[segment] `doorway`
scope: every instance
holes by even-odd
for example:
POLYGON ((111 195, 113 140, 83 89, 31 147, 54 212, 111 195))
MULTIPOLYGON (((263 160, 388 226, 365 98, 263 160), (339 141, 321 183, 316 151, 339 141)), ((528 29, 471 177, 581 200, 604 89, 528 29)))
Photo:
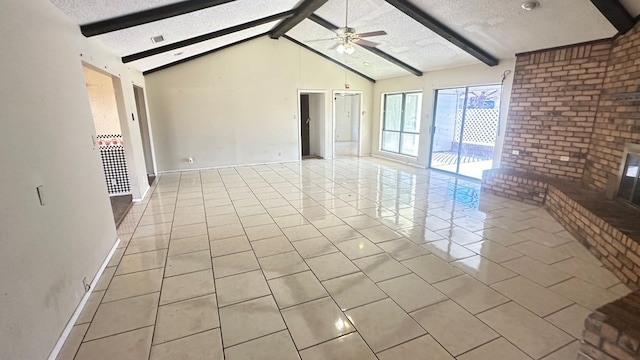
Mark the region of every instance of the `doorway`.
POLYGON ((348 157, 359 156, 360 121, 361 119, 361 102, 362 94, 353 92, 336 92, 334 96, 334 149, 336 157, 348 157))
POLYGON ((132 204, 131 186, 121 124, 123 123, 120 114, 116 91, 122 91, 121 87, 115 84, 119 84, 119 80, 110 75, 83 64, 83 68, 93 121, 95 129, 95 146, 99 151, 102 163, 107 191, 110 197, 116 227, 123 220, 132 204))
POLYGON ((154 166, 154 157, 151 139, 151 133, 147 113, 145 96, 143 88, 133 84, 133 88, 136 106, 137 116, 142 142, 145 161, 148 184, 151 186, 155 180, 156 174, 154 166))
POLYGON ((436 90, 436 103, 431 145, 430 168, 437 169, 477 179, 482 179, 482 171, 493 168, 494 152, 497 139, 500 115, 501 86, 499 84, 436 90))
POLYGON ((300 149, 301 159, 318 159, 327 158, 325 142, 326 127, 325 110, 325 93, 313 92, 305 92, 299 92, 299 108, 300 130, 300 149))

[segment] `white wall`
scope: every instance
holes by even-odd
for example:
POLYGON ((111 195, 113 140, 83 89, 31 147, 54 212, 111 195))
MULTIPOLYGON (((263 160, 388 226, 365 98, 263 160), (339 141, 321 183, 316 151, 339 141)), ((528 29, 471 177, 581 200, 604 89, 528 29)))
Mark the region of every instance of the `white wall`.
MULTIPOLYGON (((92 137, 95 133, 80 57, 97 66, 121 73, 129 84, 134 77, 121 63, 115 67, 117 56, 108 56, 96 43, 81 36, 77 25, 73 24, 47 0, 3 0, 0 4, 0 47, 0 117, 4 136, 0 146, 0 245, 0 359, 21 360, 45 359, 53 348, 84 293, 83 278, 91 281, 117 239, 98 150, 93 148, 92 137), (36 191, 38 185, 44 185, 46 206, 40 205, 36 191)), ((140 73, 136 80, 144 81, 140 73)))
MULTIPOLYGON (((435 93, 437 89, 474 85, 493 84, 500 83, 503 72, 509 69, 512 73, 505 80, 501 98, 501 126, 500 135, 497 140, 496 154, 500 154, 507 116, 515 63, 515 59, 501 60, 499 65, 490 67, 483 64, 442 70, 425 73, 422 77, 412 76, 377 81, 374 87, 372 123, 373 134, 371 143, 372 155, 386 158, 423 167, 428 165, 431 140, 431 128, 433 116, 435 93), (423 91, 423 97, 419 154, 416 158, 380 151, 381 115, 383 103, 382 98, 383 94, 403 91, 423 91)), ((494 161, 494 167, 499 167, 499 161, 494 161)))
MULTIPOLYGON (((284 39, 274 40, 263 37, 146 76, 148 102, 154 136, 156 160, 159 171, 167 171, 233 165, 296 160, 300 158, 300 135, 298 113, 298 90, 327 90, 325 97, 325 134, 324 149, 332 149, 333 136, 332 119, 332 91, 344 87, 346 70, 284 39), (194 164, 189 165, 186 160, 189 156, 194 158, 194 164)), ((369 115, 372 111, 372 83, 352 73, 347 73, 348 81, 352 89, 363 91, 365 108, 369 115)), ((370 116, 364 119, 363 139, 366 144, 361 154, 369 154, 371 138, 370 116)))

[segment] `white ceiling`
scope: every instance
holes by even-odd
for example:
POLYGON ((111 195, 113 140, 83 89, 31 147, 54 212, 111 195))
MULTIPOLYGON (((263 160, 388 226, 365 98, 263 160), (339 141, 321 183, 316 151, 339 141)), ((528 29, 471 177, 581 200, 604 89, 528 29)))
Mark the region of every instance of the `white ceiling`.
POLYGON ((97 36, 105 45, 120 55, 124 56, 205 34, 220 30, 290 10, 295 6, 298 0, 239 0, 206 9, 134 27, 97 36), (156 44, 152 43, 151 36, 163 35, 165 39, 164 43, 156 44))
MULTIPOLYGON (((409 0, 416 6, 498 59, 510 59, 517 53, 571 44, 610 37, 616 34, 616 30, 589 0, 540 0, 541 8, 526 13, 520 6, 523 0, 409 0)), ((379 49, 415 68, 425 72, 443 68, 482 63, 437 35, 383 0, 349 0, 349 25, 359 32, 385 30, 389 35, 368 39, 378 42, 379 49)), ((238 0, 195 12, 101 35, 95 37, 118 55, 125 56, 230 27, 292 9, 299 4, 300 0, 238 0), (154 45, 149 38, 163 34, 165 41, 154 45)), ((359 47, 353 55, 341 55, 330 49, 334 41, 310 41, 332 37, 333 33, 309 20, 305 20, 286 34, 291 37, 324 54, 374 79, 379 79, 407 75, 407 71, 359 47)), ((182 1, 175 0, 50 0, 78 24, 85 24, 182 1)), ((133 62, 132 66, 144 71, 211 50, 266 32, 276 25, 278 21, 133 62)), ((345 25, 345 0, 330 0, 314 13, 340 27, 345 25)), ((640 0, 619 0, 634 17, 640 14, 640 0)))
POLYGON ((541 7, 532 11, 526 11, 520 7, 523 1, 505 0, 473 0, 473 7, 468 0, 447 0, 445 7, 442 0, 412 0, 412 3, 422 10, 456 31, 463 37, 480 46, 486 51, 500 59, 512 58, 514 54, 518 53, 612 37, 617 31, 589 0, 539 0, 541 7))
POLYGON ((71 19, 79 24, 85 24, 141 11, 183 1, 184 0, 146 0, 142 1, 124 0, 51 0, 51 2, 66 13, 71 19))
POLYGON ((252 28, 202 42, 175 50, 148 57, 129 63, 127 63, 142 71, 146 71, 177 61, 196 55, 200 54, 258 35, 268 32, 271 28, 277 24, 277 21, 252 28))
MULTIPOLYGON (((367 39, 379 43, 378 48, 415 68, 425 71, 429 71, 446 67, 453 67, 474 64, 478 62, 475 58, 437 35, 383 0, 357 0, 349 2, 349 26, 355 28, 357 32, 366 32, 378 30, 385 30, 388 35, 367 39)), ((340 27, 345 26, 345 0, 330 0, 316 12, 317 15, 340 27)), ((301 41, 292 31, 291 36, 301 41)), ((390 73, 382 76, 389 77, 395 76, 390 73)), ((358 52, 366 50, 357 49, 358 52)))
POLYGON ((361 48, 357 47, 355 52, 351 55, 341 54, 334 50, 327 50, 335 44, 335 40, 319 41, 312 40, 325 39, 335 37, 335 33, 330 31, 310 20, 306 19, 287 33, 287 35, 324 54, 374 79, 380 79, 407 75, 410 73, 374 54, 361 48), (366 61, 369 65, 364 64, 366 61))

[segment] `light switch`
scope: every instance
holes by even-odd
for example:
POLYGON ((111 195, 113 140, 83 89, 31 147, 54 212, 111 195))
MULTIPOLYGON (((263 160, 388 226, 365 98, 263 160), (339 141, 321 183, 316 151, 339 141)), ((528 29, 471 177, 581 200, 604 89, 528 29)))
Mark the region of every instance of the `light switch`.
POLYGON ((41 206, 44 206, 45 204, 45 199, 43 185, 41 185, 36 188, 39 199, 41 206))

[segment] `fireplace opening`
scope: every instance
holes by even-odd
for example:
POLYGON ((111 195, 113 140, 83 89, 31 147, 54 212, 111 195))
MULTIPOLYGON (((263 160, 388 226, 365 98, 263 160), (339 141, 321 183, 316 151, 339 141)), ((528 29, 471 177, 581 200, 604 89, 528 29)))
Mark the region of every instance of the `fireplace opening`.
POLYGON ((636 144, 626 144, 623 156, 624 163, 620 175, 620 180, 617 194, 618 198, 636 206, 640 206, 640 181, 637 180, 640 176, 640 145, 636 144))

